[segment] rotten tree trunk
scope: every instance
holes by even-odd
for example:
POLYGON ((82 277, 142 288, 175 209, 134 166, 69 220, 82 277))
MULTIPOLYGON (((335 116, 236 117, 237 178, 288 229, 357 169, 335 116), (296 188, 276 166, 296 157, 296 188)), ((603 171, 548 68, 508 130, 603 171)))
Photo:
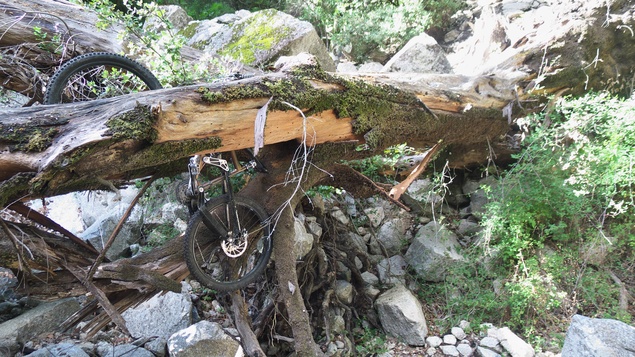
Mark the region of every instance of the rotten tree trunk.
POLYGON ((86 189, 107 189, 109 180, 115 184, 161 172, 164 176, 181 171, 185 166, 181 160, 197 152, 222 152, 254 147, 254 120, 259 109, 272 97, 264 133, 264 145, 296 140, 302 137, 302 116, 281 103, 288 102, 304 109, 307 113, 309 141, 317 145, 325 143, 366 143, 371 150, 359 153, 354 151, 332 152, 333 158, 341 159, 351 155, 371 155, 388 146, 407 142, 412 146, 422 148, 429 147, 442 140, 448 150, 450 165, 458 167, 482 163, 495 151, 500 157, 511 151, 505 134, 509 131, 508 120, 501 115, 501 107, 517 99, 505 90, 513 81, 499 79, 497 88, 491 78, 463 78, 462 96, 455 98, 448 97, 446 90, 435 89, 425 83, 444 81, 458 81, 459 76, 437 75, 420 75, 416 88, 402 90, 397 87, 367 82, 389 81, 396 84, 398 78, 386 73, 364 78, 365 82, 333 76, 322 72, 307 72, 301 74, 275 73, 229 83, 192 86, 145 92, 90 102, 6 110, 0 114, 0 204, 5 205, 15 198, 29 196, 48 196, 86 189), (487 95, 479 95, 475 89, 468 89, 467 84, 483 87, 485 80, 491 85, 487 95))

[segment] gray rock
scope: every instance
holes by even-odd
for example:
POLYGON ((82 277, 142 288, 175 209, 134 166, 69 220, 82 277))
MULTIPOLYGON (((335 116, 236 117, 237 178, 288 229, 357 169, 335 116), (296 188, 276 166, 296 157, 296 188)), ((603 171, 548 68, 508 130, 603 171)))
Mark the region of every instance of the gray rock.
POLYGON ((204 320, 197 323, 175 333, 168 338, 168 348, 170 357, 196 357, 201 356, 214 357, 237 356, 235 357, 245 356, 239 343, 226 334, 220 324, 204 320))
POLYGON ((328 356, 332 356, 336 354, 338 349, 337 345, 333 342, 330 342, 327 346, 326 355, 328 356))
POLYGON ((399 255, 396 255, 389 258, 383 260, 377 265, 377 269, 379 276, 380 281, 384 284, 405 284, 405 280, 406 270, 407 263, 403 257, 399 255))
POLYGON ((358 72, 363 73, 372 73, 381 72, 384 66, 381 63, 377 62, 369 62, 363 64, 358 68, 358 72))
POLYGON ((491 187, 495 186, 499 183, 494 176, 488 176, 479 180, 467 180, 463 183, 462 190, 466 195, 470 195, 480 189, 484 186, 488 186, 491 187))
POLYGON ((465 259, 457 252, 459 245, 456 235, 445 227, 433 221, 422 227, 417 232, 413 241, 404 257, 406 261, 416 272, 420 277, 427 281, 437 282, 445 280, 445 274, 448 268, 458 262, 465 259))
POLYGON ((385 332, 390 335, 403 339, 407 344, 415 346, 425 346, 425 338, 428 332, 426 321, 423 313, 421 304, 416 297, 404 286, 399 285, 379 295, 375 303, 378 312, 379 318, 385 332))
POLYGON ((436 347, 440 346, 443 342, 442 338, 438 336, 430 336, 426 338, 426 340, 427 344, 432 347, 436 347))
POLYGON ((162 357, 167 356, 167 337, 162 336, 154 339, 144 344, 144 348, 151 352, 157 357, 162 357))
POLYGON ((136 307, 126 310, 122 315, 126 322, 126 325, 132 336, 136 338, 153 336, 166 337, 188 326, 192 323, 192 303, 189 297, 185 295, 172 292, 168 292, 163 295, 156 295, 136 307))
POLYGON ((366 271, 360 274, 365 283, 372 286, 376 286, 379 282, 379 278, 374 274, 370 272, 366 271))
POLYGON ((507 327, 503 327, 496 331, 497 338, 500 342, 504 349, 509 352, 512 357, 533 357, 535 353, 534 349, 528 344, 515 334, 507 327))
POLYGON ((75 298, 68 298, 55 301, 41 303, 35 307, 16 317, 0 324, 0 350, 9 350, 13 353, 16 352, 19 345, 42 333, 56 331, 60 324, 80 309, 80 305, 75 298))
POLYGON ((500 357, 502 356, 498 353, 485 347, 482 347, 480 346, 476 348, 476 355, 480 357, 500 357))
POLYGON ((332 217, 339 222, 347 226, 350 222, 350 220, 346 214, 338 207, 333 207, 333 208, 330 212, 331 217, 332 217))
MULTIPOLYGON (((102 217, 78 236, 88 242, 97 249, 101 251, 104 245, 107 241, 120 220, 120 216, 110 216, 102 217)), ((139 226, 124 225, 112 244, 106 253, 106 257, 112 261, 116 260, 122 257, 129 248, 131 244, 136 243, 141 237, 135 233, 140 231, 139 226)))
MULTIPOLYGON (((78 346, 72 343, 58 343, 60 344, 50 345, 42 348, 28 355, 28 356, 33 357, 89 357, 89 355, 78 346)), ((133 355, 129 355, 132 357, 155 357, 151 355, 149 356, 133 355)))
MULTIPOLYGON (((477 234, 478 232, 482 231, 482 227, 478 223, 473 221, 469 219, 460 219, 456 232, 460 235, 466 237, 471 237, 477 234)), ((481 211, 478 207, 477 212, 481 211)))
POLYGON ((335 293, 339 301, 347 305, 351 304, 353 300, 353 295, 354 289, 352 284, 347 281, 341 280, 337 280, 335 283, 335 293))
POLYGON ((452 67, 440 45, 429 35, 424 33, 409 40, 407 44, 388 61, 382 70, 385 72, 404 72, 427 73, 452 73, 452 67))
POLYGON ((349 244, 353 246, 358 252, 362 254, 366 254, 368 250, 365 239, 361 236, 353 232, 349 232, 345 234, 347 238, 346 239, 346 244, 349 244))
POLYGON ((449 345, 454 345, 457 343, 457 339, 454 335, 450 334, 448 334, 443 336, 443 343, 449 345))
POLYGON ((297 260, 300 260, 310 252, 313 246, 314 236, 306 231, 306 229, 302 219, 296 218, 294 220, 294 235, 295 239, 294 246, 295 255, 297 260))
POLYGON ((364 209, 364 212, 368 218, 370 223, 372 227, 378 227, 382 222, 385 217, 385 213, 383 207, 379 206, 375 207, 373 207, 364 209))
POLYGON ((620 357, 635 356, 635 327, 616 320, 590 318, 580 315, 574 315, 569 326, 561 353, 562 357, 575 357, 608 356, 620 357))
POLYGON ((452 327, 451 332, 458 340, 462 340, 466 338, 467 336, 463 329, 459 327, 452 327))
POLYGON ((355 73, 358 71, 357 68, 354 63, 350 62, 340 62, 337 66, 337 67, 336 71, 342 73, 355 73))
POLYGON ((306 220, 307 225, 310 233, 312 233, 315 237, 319 237, 318 238, 322 236, 323 229, 319 223, 317 223, 317 218, 315 217, 307 217, 306 220))
POLYGON ((441 345, 440 348, 442 352, 445 356, 452 356, 456 357, 460 355, 460 354, 456 346, 452 345, 441 345))
POLYGON ((497 352, 500 353, 502 352, 502 348, 498 339, 490 336, 485 336, 487 337, 482 338, 479 343, 479 346, 484 347, 497 352))
MULTIPOLYGON (((179 6, 175 5, 166 5, 158 7, 163 11, 163 17, 170 23, 171 23, 174 29, 179 30, 187 26, 189 22, 193 20, 187 13, 184 9, 179 6)), ((144 29, 150 31, 158 32, 166 30, 166 26, 162 19, 155 16, 148 16, 144 22, 144 29)))
POLYGON ((461 356, 469 357, 473 355, 474 351, 470 345, 466 343, 459 343, 456 347, 458 351, 461 356))
POLYGON ((144 348, 130 344, 123 344, 114 346, 109 344, 103 344, 98 347, 97 350, 98 355, 102 357, 118 356, 133 357, 155 357, 153 353, 144 348))
POLYGON ((12 270, 2 267, 0 267, 0 295, 4 295, 5 291, 17 286, 18 282, 18 280, 12 270))
POLYGON ((237 12, 236 16, 190 23, 184 33, 195 33, 188 39, 187 44, 211 54, 228 56, 244 64, 256 67, 264 64, 275 63, 280 56, 293 56, 303 53, 308 53, 313 55, 324 70, 333 72, 336 68, 324 44, 311 24, 279 11, 272 9, 268 9, 251 13, 247 11, 237 12))
POLYGON ((401 251, 408 243, 411 239, 411 237, 408 233, 408 229, 412 224, 409 218, 396 217, 388 220, 380 227, 377 233, 377 239, 379 243, 383 245, 384 248, 389 256, 402 253, 401 251))

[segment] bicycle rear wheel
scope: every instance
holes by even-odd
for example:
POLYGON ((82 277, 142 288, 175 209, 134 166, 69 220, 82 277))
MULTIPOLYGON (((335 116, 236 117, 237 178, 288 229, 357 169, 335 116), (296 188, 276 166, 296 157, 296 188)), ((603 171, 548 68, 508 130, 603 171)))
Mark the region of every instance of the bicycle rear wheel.
MULTIPOLYGON (((272 249, 271 232, 264 209, 248 198, 239 196, 233 196, 240 225, 240 235, 234 240, 226 239, 210 229, 204 224, 201 212, 195 213, 189 221, 184 240, 184 255, 190 273, 202 284, 210 288, 220 291, 231 291, 243 288, 251 283, 263 273, 271 256, 272 249)), ((221 224, 229 231, 235 229, 228 224, 228 210, 229 198, 225 195, 211 199, 202 209, 206 210, 221 224)))
POLYGON ((51 78, 45 95, 44 104, 54 104, 80 102, 111 97, 143 91, 163 88, 161 84, 153 74, 141 64, 129 58, 116 54, 104 52, 96 52, 81 55, 70 60, 60 67, 51 78))

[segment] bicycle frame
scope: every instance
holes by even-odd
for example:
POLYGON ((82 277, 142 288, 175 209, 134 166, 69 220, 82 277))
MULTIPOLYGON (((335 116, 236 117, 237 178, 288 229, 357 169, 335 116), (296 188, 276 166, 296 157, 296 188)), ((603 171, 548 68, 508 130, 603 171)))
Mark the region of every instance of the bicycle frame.
MULTIPOLYGON (((203 222, 207 228, 218 233, 224 239, 231 239, 237 237, 242 231, 236 210, 233 189, 230 178, 238 173, 243 172, 251 168, 256 168, 260 165, 255 158, 249 163, 230 172, 229 166, 227 160, 208 154, 203 156, 199 155, 192 156, 188 165, 189 178, 188 187, 186 194, 194 200, 196 200, 196 209, 201 212, 203 222), (228 195, 228 202, 226 214, 229 227, 225 227, 216 220, 207 210, 203 209, 206 203, 205 194, 205 189, 222 181, 223 194, 228 195), (222 175, 211 181, 201 185, 198 180, 198 176, 205 164, 211 165, 221 169, 222 175)), ((238 159, 234 159, 236 167, 238 159)))

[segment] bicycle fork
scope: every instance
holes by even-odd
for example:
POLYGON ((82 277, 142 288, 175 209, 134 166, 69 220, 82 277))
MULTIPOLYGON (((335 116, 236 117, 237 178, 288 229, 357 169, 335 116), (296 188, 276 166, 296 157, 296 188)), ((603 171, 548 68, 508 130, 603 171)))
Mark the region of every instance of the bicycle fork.
POLYGON ((244 245, 240 241, 243 234, 235 204, 233 190, 230 178, 229 167, 227 161, 220 158, 205 155, 202 159, 203 163, 218 167, 221 169, 223 177, 223 190, 225 195, 227 195, 227 205, 225 206, 227 226, 226 228, 219 220, 214 218, 205 208, 204 201, 204 189, 198 186, 196 178, 200 165, 201 157, 196 155, 190 159, 190 189, 199 191, 197 193, 199 207, 198 208, 202 215, 202 221, 207 228, 219 234, 223 239, 222 245, 223 249, 228 256, 237 255, 242 254, 243 248, 239 254, 231 253, 234 249, 234 245, 244 245))

